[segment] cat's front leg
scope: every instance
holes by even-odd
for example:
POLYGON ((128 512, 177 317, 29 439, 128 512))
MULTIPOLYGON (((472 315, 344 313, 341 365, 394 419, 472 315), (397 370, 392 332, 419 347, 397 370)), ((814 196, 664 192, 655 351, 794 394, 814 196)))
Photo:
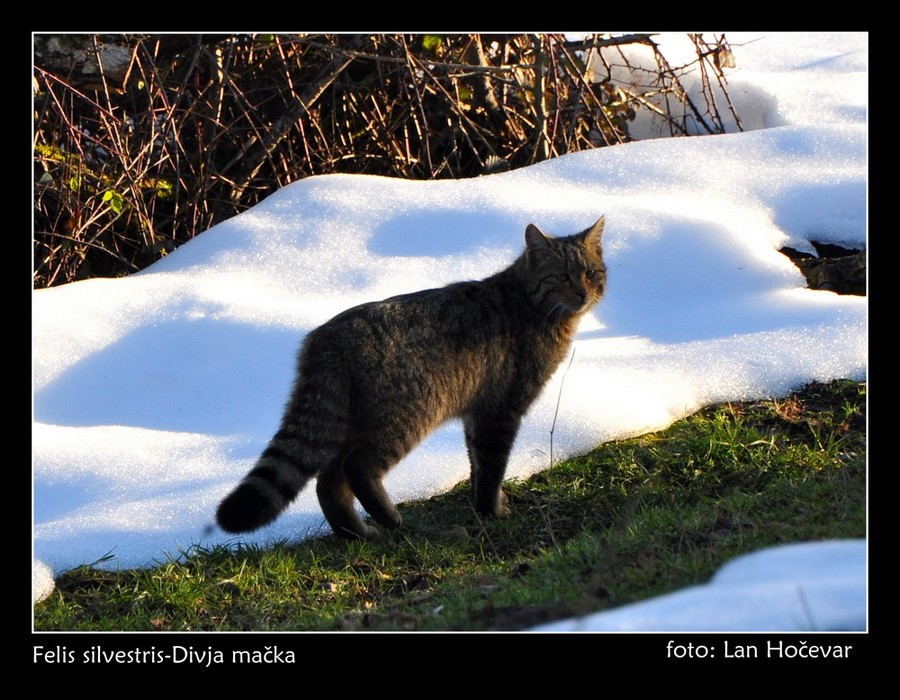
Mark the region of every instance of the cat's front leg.
POLYGON ((510 514, 506 496, 501 487, 509 455, 519 427, 520 419, 517 415, 505 414, 480 414, 464 419, 465 439, 471 467, 471 482, 475 509, 479 514, 505 518, 510 514))

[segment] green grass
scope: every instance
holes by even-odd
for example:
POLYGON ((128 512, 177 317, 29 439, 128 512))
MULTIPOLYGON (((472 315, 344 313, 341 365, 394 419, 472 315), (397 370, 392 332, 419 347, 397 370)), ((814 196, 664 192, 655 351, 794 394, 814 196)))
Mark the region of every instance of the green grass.
POLYGON ((778 543, 866 536, 866 384, 839 380, 828 385, 812 384, 784 399, 712 406, 670 427, 667 431, 603 445, 586 455, 560 464, 528 480, 507 482, 513 514, 509 520, 480 520, 471 508, 466 483, 439 497, 400 506, 405 525, 371 542, 347 542, 330 537, 270 547, 192 549, 180 559, 153 568, 112 572, 84 567, 62 574, 52 595, 34 607, 34 627, 39 630, 516 630, 556 618, 611 608, 708 580, 720 565, 738 555, 778 543))

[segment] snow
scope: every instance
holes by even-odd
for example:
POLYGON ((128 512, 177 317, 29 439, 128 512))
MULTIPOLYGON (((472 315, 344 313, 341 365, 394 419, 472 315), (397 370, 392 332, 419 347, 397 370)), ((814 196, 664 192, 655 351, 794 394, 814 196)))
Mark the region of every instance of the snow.
POLYGON ((533 628, 534 632, 648 632, 733 632, 861 631, 866 628, 867 613, 866 588, 866 544, 864 540, 837 540, 783 545, 766 549, 736 558, 722 567, 708 584, 694 586, 638 603, 583 617, 549 623, 533 628))
MULTIPOLYGON (((867 377, 867 301, 863 298, 806 289, 803 275, 777 250, 784 245, 809 250, 811 239, 863 248, 867 233, 867 34, 773 34, 730 35, 738 67, 729 72, 729 86, 747 131, 692 138, 654 138, 654 124, 636 124, 647 140, 570 155, 511 172, 460 181, 415 182, 365 176, 322 175, 290 184, 243 214, 221 223, 142 272, 123 279, 96 279, 33 292, 33 593, 36 601, 52 592, 54 574, 85 563, 114 568, 150 565, 216 543, 291 541, 328 532, 311 488, 274 524, 240 539, 211 528, 217 503, 244 476, 276 428, 291 385, 296 350, 307 332, 354 303, 488 275, 509 264, 521 249, 528 222, 560 236, 580 231, 606 214, 605 254, 609 270, 608 295, 579 329, 571 364, 565 361, 525 419, 506 475, 520 478, 549 467, 551 427, 554 460, 586 451, 602 442, 659 429, 711 402, 778 396, 811 380, 867 377)), ((709 628, 709 618, 686 617, 684 610, 726 606, 755 595, 777 600, 792 576, 767 577, 770 561, 741 558, 741 586, 729 583, 727 566, 712 583, 600 618, 600 629, 709 628)), ((389 474, 386 485, 396 500, 425 499, 468 477, 460 424, 449 423, 430 437, 389 474)), ((819 562, 819 576, 838 578, 842 594, 821 599, 843 608, 849 594, 851 616, 820 614, 816 619, 858 629, 865 626, 865 542, 840 544, 845 555, 819 562)), ((714 629, 783 628, 776 605, 758 617, 733 610, 714 629)), ((663 35, 660 45, 668 56, 684 49, 684 36, 663 35)))

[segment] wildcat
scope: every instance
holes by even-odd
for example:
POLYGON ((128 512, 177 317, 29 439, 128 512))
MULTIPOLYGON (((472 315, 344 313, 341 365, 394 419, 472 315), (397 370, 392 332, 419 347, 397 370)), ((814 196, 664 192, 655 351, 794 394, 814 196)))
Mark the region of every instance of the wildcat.
POLYGON ((483 280, 458 283, 352 307, 309 333, 300 351, 294 385, 279 428, 248 475, 218 506, 217 522, 227 532, 248 532, 275 520, 313 476, 317 476, 317 494, 323 513, 335 533, 345 537, 374 538, 379 530, 363 522, 354 507, 354 496, 377 524, 391 528, 400 525, 400 515, 381 484, 385 473, 436 427, 455 416, 462 419, 471 472, 471 488, 477 513, 505 518, 509 513, 501 483, 522 417, 565 356, 580 318, 601 299, 607 282, 601 240, 606 219, 602 218, 580 234, 564 237, 549 237, 532 224, 525 229, 526 250, 507 268, 483 280))

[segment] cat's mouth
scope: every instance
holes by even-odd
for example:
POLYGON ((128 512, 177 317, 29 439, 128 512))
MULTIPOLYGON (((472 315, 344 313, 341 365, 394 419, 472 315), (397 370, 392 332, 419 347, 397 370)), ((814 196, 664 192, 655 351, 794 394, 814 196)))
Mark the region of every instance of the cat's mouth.
POLYGON ((580 315, 589 309, 594 304, 589 296, 587 299, 572 299, 558 300, 550 310, 549 317, 556 321, 562 321, 580 315))
POLYGON ((598 301, 599 297, 595 297, 588 292, 582 294, 580 293, 566 303, 573 314, 579 314, 584 312, 591 308, 598 301))

